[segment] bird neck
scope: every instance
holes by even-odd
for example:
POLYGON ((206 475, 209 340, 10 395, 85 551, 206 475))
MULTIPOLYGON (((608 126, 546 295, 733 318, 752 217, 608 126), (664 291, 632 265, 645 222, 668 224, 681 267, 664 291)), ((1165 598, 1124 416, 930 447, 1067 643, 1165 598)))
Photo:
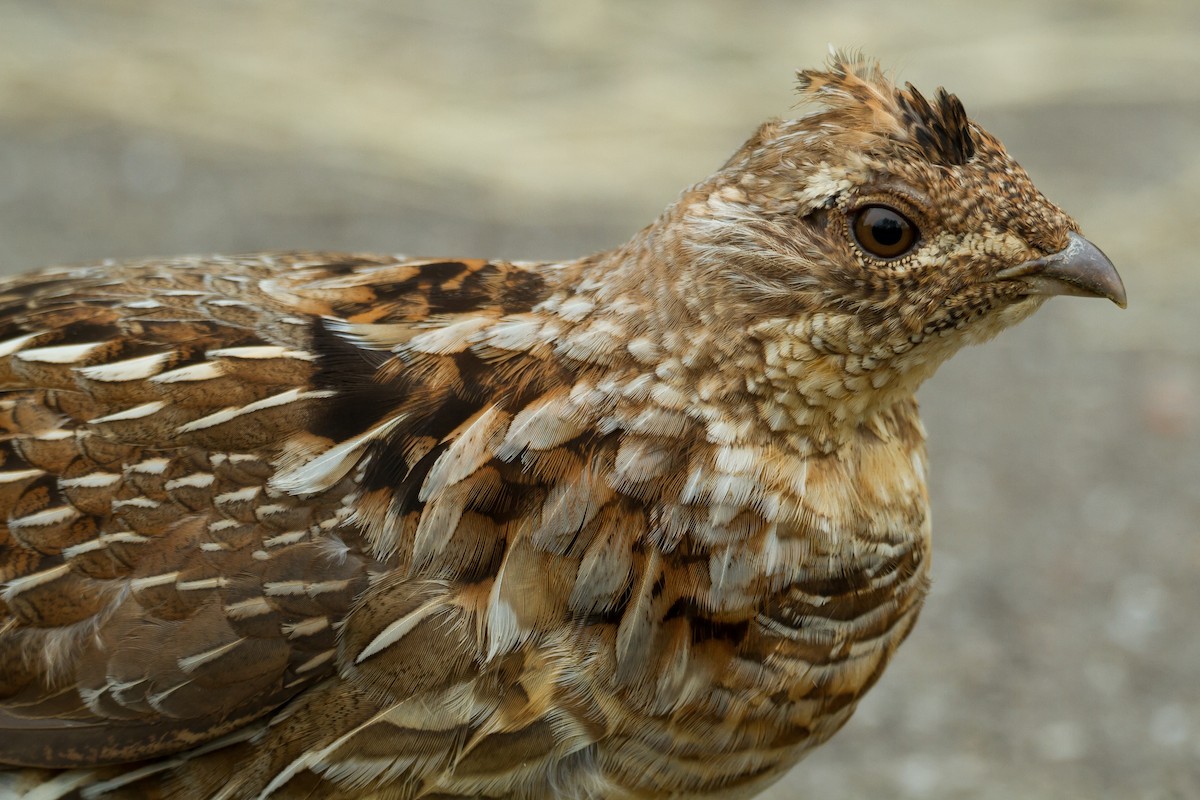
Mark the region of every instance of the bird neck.
POLYGON ((588 362, 627 376, 619 385, 640 379, 651 402, 657 390, 675 406, 682 403, 722 432, 709 431, 709 441, 762 439, 788 442, 802 454, 837 452, 869 431, 884 428, 895 407, 911 405, 916 388, 960 345, 951 337, 907 344, 884 351, 857 345, 870 337, 849 314, 816 313, 758 319, 742 312, 740 304, 704 291, 713 284, 675 240, 669 226, 649 226, 624 247, 563 266, 559 292, 541 307, 562 319, 556 350, 586 355, 588 362))
POLYGON ((865 338, 852 317, 818 313, 800 318, 768 319, 754 326, 750 333, 762 352, 760 370, 747 384, 748 391, 759 399, 759 408, 772 430, 804 430, 821 452, 839 448, 868 430, 875 431, 883 419, 897 407, 915 405, 915 394, 920 385, 936 371, 937 367, 961 347, 962 341, 957 336, 935 336, 888 349, 861 347, 855 344, 865 338))

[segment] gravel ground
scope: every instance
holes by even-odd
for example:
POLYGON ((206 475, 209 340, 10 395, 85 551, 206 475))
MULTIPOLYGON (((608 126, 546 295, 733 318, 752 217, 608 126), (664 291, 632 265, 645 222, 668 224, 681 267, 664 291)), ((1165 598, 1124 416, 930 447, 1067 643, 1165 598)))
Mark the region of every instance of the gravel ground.
POLYGON ((1055 300, 1028 324, 952 361, 921 393, 931 442, 935 532, 934 588, 918 629, 846 729, 772 790, 772 798, 1200 798, 1200 352, 1200 275, 1189 236, 1200 229, 1200 6, 1194 0, 976 4, 951 2, 776 2, 540 0, 467 4, 366 0, 338 3, 221 0, 181 3, 0 0, 0 272, 102 257, 311 247, 524 258, 563 257, 615 245, 647 222, 686 185, 708 173, 764 118, 790 112, 792 70, 821 62, 828 43, 863 47, 924 89, 946 83, 1122 269, 1131 303, 1128 312, 1100 302, 1055 300))

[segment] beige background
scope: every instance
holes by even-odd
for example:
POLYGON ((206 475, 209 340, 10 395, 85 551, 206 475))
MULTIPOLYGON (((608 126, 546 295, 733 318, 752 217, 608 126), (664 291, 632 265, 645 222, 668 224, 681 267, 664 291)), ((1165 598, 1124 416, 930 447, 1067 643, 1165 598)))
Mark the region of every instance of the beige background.
POLYGON ((515 0, 511 2, 57 1, 0 0, 0 271, 112 256, 313 247, 533 258, 570 256, 614 245, 650 220, 681 188, 717 167, 763 117, 790 113, 792 70, 821 62, 829 43, 863 47, 926 91, 945 83, 1121 267, 1131 300, 1128 312, 1100 302, 1056 299, 1032 321, 985 347, 962 354, 921 391, 933 460, 937 581, 918 629, 845 731, 795 770, 775 798, 1200 798, 1200 19, 1196 0, 1107 2, 717 2, 713 0, 515 0))

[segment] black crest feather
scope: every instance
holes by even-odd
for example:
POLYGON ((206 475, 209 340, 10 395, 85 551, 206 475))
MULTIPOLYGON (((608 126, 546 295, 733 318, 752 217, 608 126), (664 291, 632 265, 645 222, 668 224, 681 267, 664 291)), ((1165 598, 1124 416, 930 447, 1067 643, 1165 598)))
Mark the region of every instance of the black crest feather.
POLYGON ((932 104, 910 83, 906 83, 905 89, 896 91, 896 100, 901 112, 900 119, 907 129, 911 139, 926 155, 930 161, 950 166, 964 164, 975 155, 975 143, 968 118, 961 102, 956 96, 939 87, 932 104))

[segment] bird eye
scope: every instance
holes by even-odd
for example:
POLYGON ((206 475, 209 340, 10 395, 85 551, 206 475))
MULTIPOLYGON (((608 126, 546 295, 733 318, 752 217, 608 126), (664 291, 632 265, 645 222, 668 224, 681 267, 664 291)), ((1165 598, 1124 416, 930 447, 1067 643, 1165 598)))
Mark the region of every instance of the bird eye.
POLYGON ((857 211, 852 218, 852 229, 855 241, 869 255, 884 259, 893 259, 903 255, 913 248, 919 237, 919 233, 915 225, 903 215, 894 209, 883 205, 868 205, 857 211))

